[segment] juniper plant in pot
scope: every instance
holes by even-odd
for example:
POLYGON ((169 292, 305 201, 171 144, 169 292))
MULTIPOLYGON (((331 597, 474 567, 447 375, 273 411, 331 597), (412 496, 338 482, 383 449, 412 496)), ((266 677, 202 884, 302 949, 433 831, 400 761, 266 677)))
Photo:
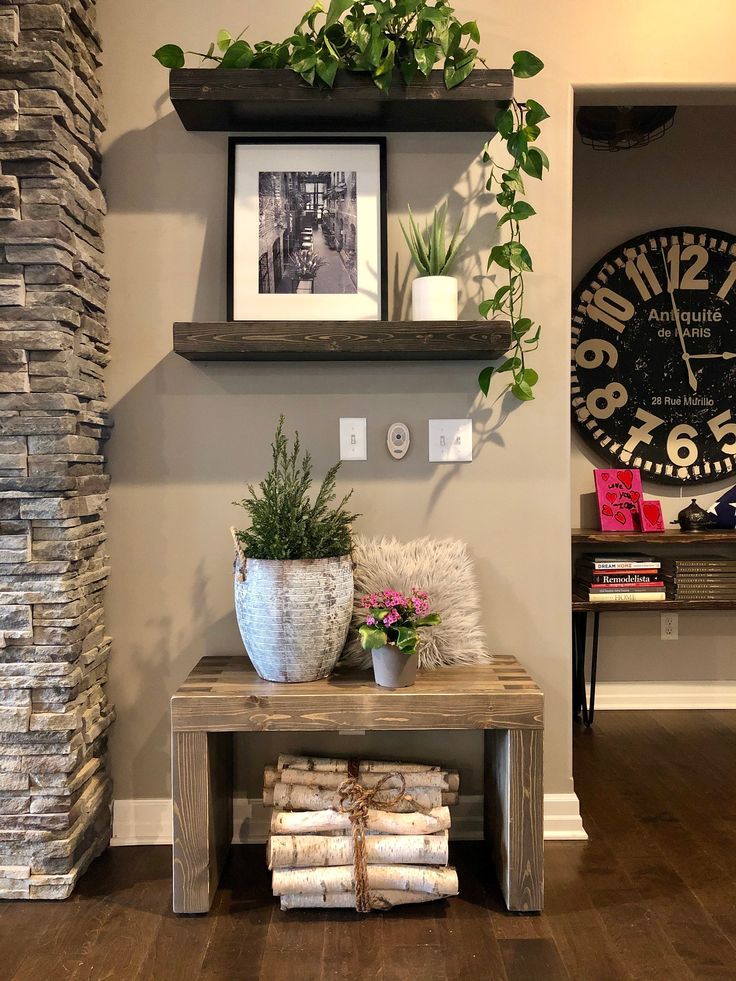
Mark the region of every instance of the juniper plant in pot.
POLYGON ((450 274, 466 236, 460 238, 461 214, 448 243, 446 234, 447 202, 434 211, 431 222, 421 231, 409 207, 409 229, 399 222, 419 277, 412 284, 412 316, 415 321, 431 320, 456 321, 458 317, 458 280, 450 274))
POLYGON ((409 596, 391 588, 362 597, 360 604, 365 613, 365 623, 359 627, 361 646, 372 653, 375 680, 380 686, 391 688, 409 687, 415 683, 418 659, 417 648, 420 630, 441 623, 440 614, 430 613, 430 600, 426 591, 413 587, 409 596))
POLYGON ((353 605, 352 523, 357 516, 346 509, 352 490, 337 502, 336 483, 339 463, 329 469, 316 493, 312 493, 312 461, 309 452, 303 452, 297 432, 290 446, 281 417, 273 440, 271 468, 256 489, 249 484, 247 497, 238 503, 251 519, 247 530, 232 530, 236 549, 235 576, 235 604, 239 627, 246 650, 258 674, 267 681, 306 682, 329 676, 345 644, 353 605))

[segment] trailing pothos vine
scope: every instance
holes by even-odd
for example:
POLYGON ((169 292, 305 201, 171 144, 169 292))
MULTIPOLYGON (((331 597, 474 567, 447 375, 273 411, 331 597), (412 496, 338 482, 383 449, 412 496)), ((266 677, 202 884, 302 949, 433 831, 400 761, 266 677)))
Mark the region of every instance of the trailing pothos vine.
MULTIPOLYGON (((511 324, 511 345, 504 361, 500 365, 484 367, 479 376, 479 386, 486 396, 495 375, 510 374, 511 379, 504 389, 520 401, 534 400, 533 389, 538 380, 538 372, 527 365, 527 356, 538 348, 541 326, 524 315, 525 274, 533 271, 532 257, 522 241, 522 223, 536 214, 535 209, 524 199, 526 178, 541 180, 549 165, 547 154, 535 144, 540 134, 540 124, 550 116, 541 104, 531 99, 521 102, 514 98, 496 117, 496 128, 510 157, 505 166, 490 155, 490 139, 484 147, 483 161, 492 165, 486 188, 490 191, 496 189, 496 201, 503 211, 497 223, 499 228, 509 227, 507 241, 492 248, 487 261, 487 270, 492 270, 494 266, 506 273, 506 282, 499 286, 492 297, 483 301, 479 307, 481 315, 500 314, 507 316, 511 324)), ((514 54, 512 70, 516 78, 531 78, 544 68, 541 60, 526 50, 514 54)))

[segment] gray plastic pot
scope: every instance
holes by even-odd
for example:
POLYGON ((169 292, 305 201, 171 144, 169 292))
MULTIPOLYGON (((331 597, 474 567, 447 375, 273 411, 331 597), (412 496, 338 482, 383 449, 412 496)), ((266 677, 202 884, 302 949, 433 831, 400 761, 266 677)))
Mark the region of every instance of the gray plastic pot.
POLYGON ((412 686, 415 682, 418 662, 418 655, 416 651, 410 655, 404 654, 393 644, 372 650, 372 655, 374 675, 376 683, 380 686, 388 688, 403 688, 412 686))

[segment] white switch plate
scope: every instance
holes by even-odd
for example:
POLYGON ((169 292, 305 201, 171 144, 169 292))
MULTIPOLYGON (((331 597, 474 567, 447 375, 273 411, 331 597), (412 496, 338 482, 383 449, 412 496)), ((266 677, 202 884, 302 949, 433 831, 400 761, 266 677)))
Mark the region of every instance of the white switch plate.
POLYGON ((340 418, 340 460, 347 461, 367 461, 367 427, 365 418, 340 418))
POLYGON ((472 462, 472 419, 429 419, 429 462, 472 462))

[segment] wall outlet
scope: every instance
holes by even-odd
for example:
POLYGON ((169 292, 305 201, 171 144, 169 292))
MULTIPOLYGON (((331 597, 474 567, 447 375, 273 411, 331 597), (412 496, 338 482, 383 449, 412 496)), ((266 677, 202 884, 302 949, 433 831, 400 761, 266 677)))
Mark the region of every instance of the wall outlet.
POLYGON ((661 640, 678 640, 679 634, 678 613, 661 613, 661 640))
POLYGON ((429 419, 429 462, 472 462, 472 419, 441 420, 435 419, 429 419))
POLYGON ((367 461, 367 422, 365 418, 340 418, 339 422, 340 430, 340 461, 367 461))

